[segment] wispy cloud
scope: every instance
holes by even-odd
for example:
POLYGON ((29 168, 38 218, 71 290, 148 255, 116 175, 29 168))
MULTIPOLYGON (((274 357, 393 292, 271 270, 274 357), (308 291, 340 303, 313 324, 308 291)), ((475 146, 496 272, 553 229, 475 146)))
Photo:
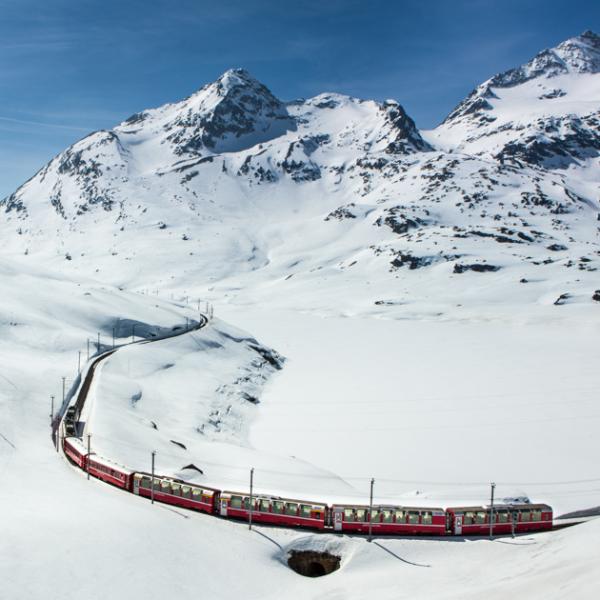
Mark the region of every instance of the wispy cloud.
POLYGON ((7 117, 0 116, 0 121, 17 124, 27 125, 38 126, 55 129, 75 131, 84 132, 90 132, 89 128, 77 126, 60 124, 51 123, 40 121, 22 119, 7 117))

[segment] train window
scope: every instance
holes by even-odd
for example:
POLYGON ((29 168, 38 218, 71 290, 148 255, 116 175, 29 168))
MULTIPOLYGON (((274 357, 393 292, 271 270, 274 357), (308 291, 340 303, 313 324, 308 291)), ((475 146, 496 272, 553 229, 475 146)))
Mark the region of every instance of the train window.
POLYGON ((396 523, 405 523, 406 516, 405 515, 404 511, 400 511, 402 510, 395 512, 396 523))
POLYGON ((476 520, 477 524, 482 524, 486 523, 486 512, 482 511, 478 511, 476 514, 476 520))
POLYGON ((408 523, 413 524, 418 524, 419 522, 419 512, 413 511, 409 511, 408 514, 408 523))
POLYGON ((430 512, 423 512, 421 518, 422 525, 423 524, 432 524, 432 513, 430 512))
POLYGON ((230 502, 229 504, 231 508, 241 509, 242 507, 242 497, 240 496, 231 496, 230 502))
POLYGON ((197 502, 201 502, 202 500, 202 489, 192 488, 192 500, 197 502))
POLYGON ((181 485, 179 484, 173 483, 172 486, 172 491, 171 493, 176 496, 180 496, 181 494, 181 485))
POLYGON ((470 525, 474 523, 475 521, 475 513, 473 512, 466 512, 463 519, 463 524, 466 525, 470 525))
POLYGON ((170 493, 170 491, 171 487, 169 482, 165 481, 164 481, 160 483, 161 491, 161 492, 166 493, 170 493))
POLYGON ((273 504, 272 512, 276 514, 283 514, 284 512, 284 503, 281 501, 274 501, 273 504))
POLYGON ((521 522, 529 522, 530 520, 530 511, 524 510, 522 511, 521 512, 521 522))
POLYGON ((387 510, 383 510, 385 511, 382 511, 382 521, 385 523, 391 523, 393 518, 393 514, 392 511, 387 510))
POLYGON ((504 511, 499 511, 497 514, 497 522, 500 523, 507 523, 509 519, 507 518, 509 517, 508 512, 504 511))
POLYGON ((300 505, 300 516, 306 518, 310 518, 311 514, 311 506, 309 505, 300 505))
POLYGON ((534 521, 541 521, 542 517, 542 514, 540 510, 533 510, 535 511, 531 511, 531 520, 534 521))
POLYGON ((142 477, 139 479, 139 483, 140 487, 147 489, 151 488, 150 487, 150 478, 146 477, 142 477))
POLYGON ((291 515, 296 516, 298 513, 298 505, 294 503, 286 503, 285 511, 287 515, 291 515))
POLYGON ((355 518, 354 511, 351 509, 346 508, 345 510, 344 508, 344 521, 350 522, 354 522, 355 518))
POLYGON ((190 499, 191 497, 191 488, 188 486, 182 486, 181 491, 181 496, 184 498, 190 499))
POLYGON ((259 510, 262 512, 269 512, 270 506, 270 501, 266 499, 261 499, 259 503, 259 510))
POLYGON ((371 513, 371 521, 375 523, 376 522, 380 522, 381 520, 381 514, 377 509, 373 509, 371 513))
POLYGON ((360 522, 366 522, 367 512, 365 509, 357 509, 356 512, 356 520, 360 522))

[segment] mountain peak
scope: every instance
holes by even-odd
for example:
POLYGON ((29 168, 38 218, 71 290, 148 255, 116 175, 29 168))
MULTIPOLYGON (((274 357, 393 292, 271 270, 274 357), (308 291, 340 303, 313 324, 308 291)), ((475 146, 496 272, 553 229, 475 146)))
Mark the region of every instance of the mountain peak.
POLYGON ((243 88, 263 88, 268 91, 266 87, 255 78, 246 70, 242 68, 233 68, 226 71, 216 80, 215 84, 222 95, 224 95, 236 89, 243 88))
POLYGON ((216 153, 235 152, 272 139, 296 127, 284 104, 272 94, 270 90, 243 68, 234 68, 226 71, 214 82, 203 87, 184 101, 171 106, 172 116, 168 122, 163 124, 163 129, 170 134, 168 138, 176 146, 175 153, 181 155, 189 154, 200 155, 206 152, 216 153))
POLYGON ((569 72, 590 73, 600 72, 600 36, 589 29, 580 35, 562 42, 553 50, 563 61, 569 72))
POLYGON ((511 87, 541 76, 550 77, 570 73, 600 73, 600 36, 588 29, 580 35, 566 40, 553 48, 543 50, 528 62, 518 67, 497 75, 490 80, 488 84, 495 87, 511 87))
POLYGON ((488 113, 493 108, 489 101, 497 98, 493 88, 512 88, 535 79, 550 79, 557 76, 571 74, 575 75, 600 73, 600 36, 591 30, 586 30, 582 34, 568 39, 552 48, 543 50, 526 63, 498 74, 489 79, 481 84, 449 114, 443 123, 451 123, 464 118, 473 119, 486 122, 490 118, 488 113))

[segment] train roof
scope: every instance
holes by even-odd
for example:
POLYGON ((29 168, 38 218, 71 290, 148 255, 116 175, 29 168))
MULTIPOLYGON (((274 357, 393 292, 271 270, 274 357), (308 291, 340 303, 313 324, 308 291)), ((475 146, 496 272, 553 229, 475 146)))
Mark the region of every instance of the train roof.
POLYGON ((93 453, 93 452, 88 456, 88 460, 92 461, 97 464, 103 465, 126 474, 130 475, 134 473, 131 469, 107 459, 93 453))
POLYGON ((64 438, 64 441, 74 447, 82 451, 82 454, 87 454, 87 450, 81 438, 79 438, 75 436, 68 436, 64 438))
MULTIPOLYGON (((440 507, 422 506, 408 506, 404 505, 382 504, 377 504, 373 503, 373 509, 384 510, 393 510, 426 511, 444 511, 444 509, 440 507)), ((362 509, 369 509, 371 505, 361 504, 363 505, 344 503, 336 503, 332 504, 332 508, 336 507, 339 508, 362 509)))
MULTIPOLYGON (((301 504, 308 504, 321 506, 326 507, 327 503, 322 501, 318 501, 303 499, 299 499, 277 496, 271 494, 265 493, 253 492, 252 496, 255 498, 260 498, 272 500, 276 501, 293 502, 301 504)), ((226 490, 221 493, 222 496, 227 495, 233 495, 245 497, 249 497, 251 493, 247 492, 241 492, 226 490)))
MULTIPOLYGON (((501 502, 494 504, 494 510, 517 509, 525 509, 532 510, 536 509, 549 510, 553 510, 548 504, 526 503, 505 503, 501 502)), ((479 505, 477 506, 462 506, 457 507, 455 506, 449 507, 445 510, 454 512, 459 511, 482 511, 491 509, 491 505, 479 505)))
POLYGON ((154 479, 167 480, 178 484, 187 486, 192 487, 200 488, 214 492, 220 492, 220 490, 216 488, 199 483, 195 483, 180 479, 170 476, 166 476, 157 474, 151 475, 153 474, 143 471, 135 471, 133 475, 137 475, 149 477, 154 477, 154 479))

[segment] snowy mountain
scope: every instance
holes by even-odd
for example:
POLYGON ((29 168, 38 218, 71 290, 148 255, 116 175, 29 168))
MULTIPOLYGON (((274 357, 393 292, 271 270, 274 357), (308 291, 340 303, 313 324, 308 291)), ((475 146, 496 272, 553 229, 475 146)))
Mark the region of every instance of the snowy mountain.
POLYGON ((589 30, 579 36, 566 40, 554 48, 544 50, 525 64, 494 76, 480 85, 450 113, 441 126, 431 133, 431 140, 448 148, 519 164, 524 163, 553 169, 566 168, 572 165, 582 166, 600 155, 599 127, 600 123, 600 37, 589 30))
POLYGON ((274 97, 268 89, 241 69, 228 71, 216 81, 181 102, 136 114, 111 131, 97 132, 85 138, 54 159, 31 180, 3 202, 6 211, 27 214, 35 199, 48 199, 58 217, 68 220, 98 206, 107 211, 124 209, 126 195, 120 188, 138 178, 148 179, 173 175, 173 192, 193 192, 192 180, 200 174, 203 165, 218 163, 222 171, 249 181, 274 182, 286 177, 298 183, 320 179, 323 171, 339 172, 348 158, 368 160, 380 154, 395 156, 428 149, 411 120, 397 103, 390 101, 382 105, 336 95, 323 95, 307 101, 286 105, 274 97))
POLYGON ((328 311, 341 290, 354 290, 342 303, 351 310, 393 311, 398 305, 420 306, 440 295, 437 288, 443 280, 446 290, 442 304, 452 305, 468 298, 472 278, 486 278, 486 292, 478 292, 470 301, 485 302, 500 295, 527 302, 582 301, 590 302, 595 289, 592 274, 598 269, 598 184, 592 162, 600 140, 594 127, 593 96, 600 87, 598 67, 599 37, 588 32, 536 57, 528 64, 488 80, 460 105, 437 130, 422 135, 397 101, 366 101, 331 93, 285 104, 244 70, 231 70, 185 100, 136 114, 111 130, 94 133, 64 151, 14 193, 0 202, 6 251, 132 289, 153 287, 217 298, 253 295, 287 303, 292 296, 328 311), (550 167, 587 160, 586 178, 550 167), (522 282, 534 282, 526 291, 522 282), (414 275, 422 270, 432 277, 414 275))

